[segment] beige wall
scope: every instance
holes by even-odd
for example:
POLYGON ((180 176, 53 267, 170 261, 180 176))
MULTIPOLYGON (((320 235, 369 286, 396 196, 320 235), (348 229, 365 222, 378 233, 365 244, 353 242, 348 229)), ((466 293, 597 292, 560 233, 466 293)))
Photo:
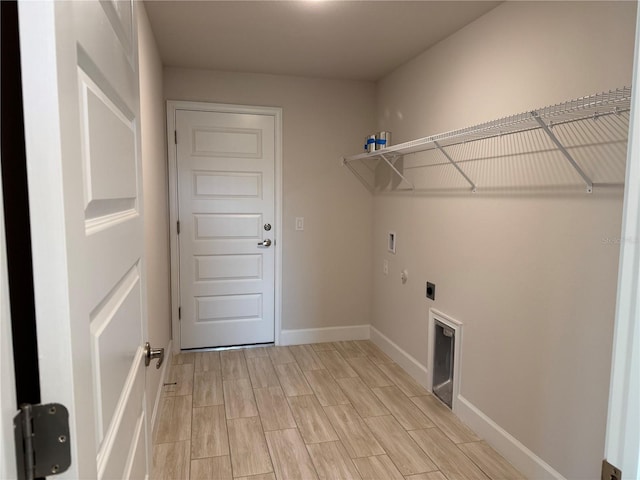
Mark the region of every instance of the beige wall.
MULTIPOLYGON (((374 204, 373 325, 426 367, 427 361, 427 317, 432 306, 464 323, 461 395, 568 479, 597 478, 603 458, 619 247, 603 240, 620 237, 622 189, 600 189, 593 194, 504 195, 470 194, 418 197, 376 197, 374 204), (388 230, 397 232, 397 255, 387 255, 385 239, 388 230), (424 298, 427 279, 437 284, 435 303, 424 298), (408 267, 410 281, 402 286, 398 272, 408 267), (382 259, 390 261, 390 275, 382 276, 382 259)), ((631 84, 636 3, 512 2, 503 4, 381 80, 377 89, 378 127, 393 132, 394 143, 459 128, 603 90, 631 84)))
MULTIPOLYGON (((144 216, 145 214, 144 233, 147 286, 148 340, 154 348, 162 347, 167 348, 171 337, 171 324, 168 218, 168 196, 165 113, 162 85, 162 64, 143 4, 138 1, 138 37, 140 80, 140 97, 144 216)), ((161 379, 160 374, 162 370, 147 368, 147 412, 151 415, 161 379)))
POLYGON ((340 156, 359 151, 362 137, 375 127, 374 85, 368 82, 340 81, 281 76, 235 73, 187 69, 164 68, 165 99, 283 107, 283 282, 282 329, 298 329, 370 324, 372 203, 369 195, 339 162, 340 156), (295 231, 295 217, 304 217, 304 231, 295 231))

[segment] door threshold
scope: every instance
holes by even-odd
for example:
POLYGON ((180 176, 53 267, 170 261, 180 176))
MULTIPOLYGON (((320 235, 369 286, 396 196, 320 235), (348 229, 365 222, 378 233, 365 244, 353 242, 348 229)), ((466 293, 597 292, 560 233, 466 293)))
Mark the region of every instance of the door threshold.
POLYGON ((221 351, 256 348, 262 347, 275 346, 275 342, 269 342, 267 343, 263 343, 240 345, 227 346, 213 347, 195 348, 189 349, 181 349, 181 352, 200 352, 221 351))

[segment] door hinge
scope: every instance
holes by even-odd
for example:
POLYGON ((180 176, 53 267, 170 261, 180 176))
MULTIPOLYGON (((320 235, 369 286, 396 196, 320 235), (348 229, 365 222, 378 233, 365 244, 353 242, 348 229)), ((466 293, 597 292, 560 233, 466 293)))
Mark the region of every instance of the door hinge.
POLYGON ((20 411, 14 418, 14 429, 18 480, 27 480, 59 474, 66 471, 71 463, 71 455, 69 431, 69 417, 68 410, 61 404, 52 403, 44 405, 36 405, 26 404, 22 405, 20 411))
POLYGON ((180 221, 177 221, 177 233, 179 236, 180 232, 180 221))
POLYGON ((610 464, 607 460, 603 460, 601 474, 601 480, 622 480, 621 470, 610 464))
POLYGON ((174 130, 174 144, 178 145, 177 144, 177 130, 174 130))
POLYGON ((179 307, 178 310, 178 315, 180 321, 181 319, 181 307, 179 307))

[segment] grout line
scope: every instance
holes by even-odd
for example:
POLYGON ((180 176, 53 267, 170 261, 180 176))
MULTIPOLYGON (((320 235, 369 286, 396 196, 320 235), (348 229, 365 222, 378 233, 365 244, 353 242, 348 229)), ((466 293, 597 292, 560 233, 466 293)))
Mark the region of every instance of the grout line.
MULTIPOLYGON (((194 415, 195 406, 193 402, 193 396, 195 389, 195 376, 196 352, 186 357, 192 360, 191 362, 184 362, 175 365, 186 365, 193 364, 193 369, 191 375, 191 393, 184 395, 166 395, 162 395, 163 398, 177 398, 191 396, 192 400, 191 413, 191 426, 188 440, 159 443, 152 442, 153 448, 160 445, 171 444, 178 444, 186 441, 188 444, 187 449, 188 453, 186 467, 190 478, 191 474, 191 456, 193 447, 194 415)), ((444 432, 433 420, 430 415, 417 406, 411 399, 430 396, 431 394, 427 393, 418 395, 408 395, 403 391, 395 380, 380 369, 378 364, 374 362, 375 356, 369 354, 356 343, 350 344, 363 352, 366 356, 358 358, 366 358, 383 375, 389 379, 402 394, 406 398, 434 425, 426 428, 409 429, 403 428, 407 435, 412 431, 436 429, 445 436, 447 436, 444 432)), ((234 475, 229 431, 229 423, 232 419, 227 419, 227 405, 231 399, 227 398, 224 389, 224 384, 222 362, 222 354, 215 352, 218 357, 218 372, 222 380, 222 395, 223 401, 222 405, 217 406, 224 409, 225 428, 225 432, 227 439, 228 453, 204 458, 216 458, 228 456, 231 470, 233 478, 238 478, 234 475)), ((255 390, 248 367, 248 363, 244 349, 241 358, 244 362, 252 389, 252 399, 256 406, 258 419, 260 423, 262 437, 267 450, 272 471, 274 476, 276 476, 276 472, 273 459, 269 450, 264 429, 263 419, 257 406, 257 400, 255 396, 255 390)), ((345 358, 340 351, 335 346, 335 342, 325 342, 332 346, 333 350, 326 350, 316 351, 310 343, 312 353, 316 355, 320 364, 329 375, 340 391, 344 392, 338 381, 338 380, 322 361, 318 354, 322 352, 336 352, 339 358, 350 366, 349 359, 345 358)), ((463 451, 460 447, 461 445, 478 444, 484 440, 480 439, 475 441, 457 443, 453 442, 459 452, 472 462, 480 471, 490 479, 490 475, 476 462, 463 451)), ((292 412, 297 432, 305 447, 313 468, 317 475, 319 475, 317 466, 314 462, 309 449, 309 444, 305 442, 300 430, 300 424, 292 412)), ((273 359, 271 355, 267 354, 268 361, 269 361, 278 381, 278 387, 282 390, 287 406, 291 409, 290 397, 284 394, 284 389, 273 359)), ((354 406, 350 399, 347 404, 355 413, 360 422, 364 425, 367 430, 379 444, 378 440, 369 427, 365 419, 354 406)), ((354 378, 359 378, 363 383, 369 392, 388 409, 375 393, 373 388, 385 388, 383 387, 371 387, 367 385, 359 374, 354 378)), ((400 469, 387 450, 381 445, 384 453, 367 456, 370 457, 377 457, 382 455, 386 455, 397 470, 400 471, 400 469)), ((439 466, 425 450, 409 435, 411 440, 427 457, 439 470, 439 466)), ((298 368, 306 380, 305 370, 303 370, 295 355, 288 349, 294 361, 288 363, 294 363, 298 368)), ((388 414, 382 416, 390 416, 401 426, 402 426, 396 416, 389 410, 388 414)), ((326 409, 337 405, 330 405, 324 406, 320 405, 322 412, 326 415, 326 409)), ((346 452, 346 449, 342 440, 338 435, 338 440, 331 440, 331 442, 339 441, 342 447, 346 452)), ((312 394, 316 402, 320 404, 319 400, 312 388, 312 394)), ((349 455, 349 458, 356 469, 354 460, 349 455)), ((153 473, 153 464, 152 464, 150 473, 153 473)), ((329 424, 335 429, 330 419, 329 424)), ((401 370, 406 373, 402 367, 398 365, 401 370)), ((289 430, 287 429, 280 429, 275 431, 289 430)), ((173 362, 169 367, 174 367, 173 362)), ((263 359, 266 357, 255 357, 263 359)), ((317 442, 320 443, 329 443, 327 442, 317 442)))

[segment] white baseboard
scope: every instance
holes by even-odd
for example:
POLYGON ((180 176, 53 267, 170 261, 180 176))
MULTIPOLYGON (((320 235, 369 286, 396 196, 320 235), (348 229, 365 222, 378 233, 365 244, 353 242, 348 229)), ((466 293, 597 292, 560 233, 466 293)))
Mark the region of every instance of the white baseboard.
POLYGON ((465 398, 459 394, 456 414, 475 432, 488 443, 515 467, 527 478, 545 480, 566 480, 565 478, 510 434, 501 427, 465 398))
MULTIPOLYGON (((476 433, 487 442, 516 468, 528 478, 539 480, 567 480, 555 470, 466 399, 462 395, 458 395, 455 414, 476 433)), ((412 356, 374 327, 370 326, 370 339, 406 371, 417 381, 430 391, 428 384, 428 369, 412 356)))
POLYGON ((379 347, 408 373, 419 383, 430 391, 427 380, 428 378, 428 369, 412 356, 391 340, 374 327, 372 325, 370 328, 371 333, 370 336, 371 341, 379 347))
POLYGON ((172 350, 172 340, 170 339, 168 344, 165 348, 166 355, 162 367, 162 372, 160 376, 160 383, 158 386, 152 414, 151 415, 151 424, 152 438, 155 438, 157 418, 159 413, 159 406, 164 384, 169 371, 169 367, 172 362, 172 357, 174 354, 172 350))
POLYGON ((280 332, 279 345, 284 346, 338 341, 357 340, 365 340, 370 338, 370 326, 368 325, 357 325, 338 327, 331 327, 304 329, 299 329, 283 330, 280 332))

